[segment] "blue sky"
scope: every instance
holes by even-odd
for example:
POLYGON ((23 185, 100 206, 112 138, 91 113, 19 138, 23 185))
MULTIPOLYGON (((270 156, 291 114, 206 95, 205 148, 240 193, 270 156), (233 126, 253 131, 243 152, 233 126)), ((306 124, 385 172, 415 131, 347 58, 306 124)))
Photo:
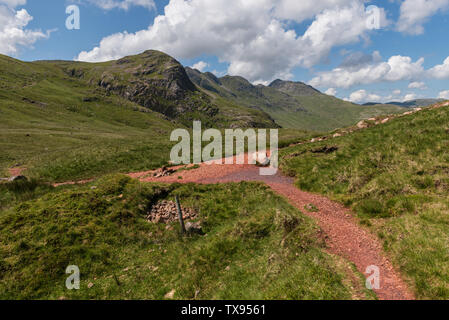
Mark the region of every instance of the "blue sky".
POLYGON ((324 92, 356 102, 402 100, 407 98, 440 97, 449 98, 449 59, 449 44, 447 37, 449 0, 364 1, 360 0, 276 0, 155 0, 66 0, 0 0, 0 21, 10 21, 0 28, 0 52, 27 61, 50 59, 101 61, 141 52, 147 49, 157 49, 169 53, 186 66, 196 66, 203 71, 210 71, 220 75, 241 75, 255 83, 268 83, 276 78, 308 82, 324 92), (67 30, 65 23, 67 18, 66 7, 72 4, 80 6, 80 30, 67 30), (366 7, 376 4, 379 29, 366 29, 366 7), (18 39, 10 28, 23 33, 18 39))

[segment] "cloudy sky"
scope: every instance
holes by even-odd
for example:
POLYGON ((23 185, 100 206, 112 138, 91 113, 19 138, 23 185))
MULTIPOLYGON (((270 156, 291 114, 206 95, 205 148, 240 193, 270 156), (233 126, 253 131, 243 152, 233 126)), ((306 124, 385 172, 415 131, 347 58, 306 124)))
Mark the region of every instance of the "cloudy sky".
POLYGON ((255 83, 268 83, 277 78, 306 82, 329 94, 359 103, 370 101, 398 101, 428 97, 440 97, 449 99, 449 44, 447 33, 449 29, 449 0, 392 0, 374 1, 352 0, 54 0, 0 0, 0 53, 28 61, 43 59, 57 59, 91 61, 104 61, 142 52, 148 49, 157 49, 172 55, 185 65, 212 72, 219 76, 227 74, 240 75, 255 83), (66 29, 66 7, 75 4, 80 9, 80 30, 66 29))

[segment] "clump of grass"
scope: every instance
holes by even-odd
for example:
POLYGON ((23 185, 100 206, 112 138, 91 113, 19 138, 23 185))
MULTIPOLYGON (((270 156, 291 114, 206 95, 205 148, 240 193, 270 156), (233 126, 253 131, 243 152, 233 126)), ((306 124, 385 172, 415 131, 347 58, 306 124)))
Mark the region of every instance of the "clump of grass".
POLYGON ((188 171, 195 170, 201 167, 199 166, 201 165, 196 164, 192 166, 187 166, 179 169, 178 171, 177 169, 177 173, 183 172, 184 171, 188 171))
POLYGON ((358 204, 358 209, 361 213, 375 217, 377 216, 381 216, 384 212, 384 208, 381 202, 375 199, 365 199, 358 204))
POLYGON ((52 186, 39 180, 35 179, 30 180, 19 180, 12 182, 8 182, 0 183, 0 210, 6 208, 23 201, 27 201, 43 195, 53 190, 52 186))
POLYGON ((309 212, 319 212, 319 209, 313 204, 308 204, 304 206, 304 209, 309 212))

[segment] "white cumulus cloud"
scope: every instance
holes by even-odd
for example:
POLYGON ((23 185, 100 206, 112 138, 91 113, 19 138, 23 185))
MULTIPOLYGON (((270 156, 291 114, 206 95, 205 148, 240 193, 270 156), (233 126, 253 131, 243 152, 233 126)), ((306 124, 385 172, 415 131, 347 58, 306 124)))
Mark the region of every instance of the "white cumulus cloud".
POLYGON ((403 80, 412 80, 418 77, 424 73, 423 63, 425 59, 421 58, 414 62, 409 56, 391 56, 387 62, 376 62, 369 64, 363 65, 358 68, 353 68, 339 67, 332 70, 320 73, 310 81, 309 85, 320 87, 328 87, 349 88, 356 85, 367 84, 386 81, 393 82, 403 80))
POLYGON ((332 96, 336 96, 337 92, 338 91, 334 88, 329 88, 326 92, 325 90, 325 94, 332 96))
POLYGON ((29 23, 34 18, 24 9, 16 9, 16 7, 26 4, 26 0, 0 0, 0 54, 14 55, 17 54, 20 47, 31 47, 36 41, 49 37, 49 32, 45 33, 40 30, 31 30, 26 28, 29 23))
POLYGON ((302 22, 305 20, 314 18, 318 14, 327 9, 334 7, 340 7, 345 6, 351 4, 354 0, 323 0, 319 1, 315 0, 279 0, 279 1, 275 8, 274 12, 275 16, 281 19, 292 20, 298 22, 302 22))
MULTIPOLYGON (((327 9, 317 16, 315 20, 303 35, 301 44, 307 48, 307 52, 303 57, 305 67, 310 67, 322 61, 329 53, 331 49, 335 47, 358 42, 363 39, 368 40, 369 25, 367 23, 366 8, 361 2, 352 2, 350 6, 341 8, 331 9, 327 9)), ((385 27, 388 23, 384 10, 380 8, 380 27, 385 27)))
POLYGON ((439 94, 438 98, 443 99, 448 99, 449 101, 449 90, 445 90, 447 91, 441 91, 439 94))
POLYGON ((15 8, 15 7, 24 5, 26 4, 26 0, 0 0, 0 5, 4 4, 5 5, 11 8, 15 8))
POLYGON ((449 8, 449 0, 406 0, 401 4, 400 13, 400 17, 397 26, 398 31, 410 34, 418 35, 424 33, 424 24, 428 21, 430 17, 441 11, 445 10, 449 8))
POLYGON ((401 96, 401 90, 394 90, 391 94, 384 96, 366 91, 367 90, 357 90, 359 91, 352 92, 349 97, 344 100, 360 104, 370 102, 385 103, 395 101, 403 102, 417 99, 418 95, 414 93, 408 93, 401 96))
POLYGON ((449 57, 447 57, 443 63, 443 64, 435 66, 428 71, 428 76, 432 78, 441 79, 449 79, 449 57))
MULTIPOLYGON (((159 15, 148 28, 134 33, 121 32, 102 39, 98 46, 78 55, 77 60, 95 62, 117 59, 127 55, 137 54, 148 49, 156 49, 167 53, 178 59, 190 59, 206 54, 217 56, 221 62, 229 63, 228 73, 241 75, 254 82, 264 82, 279 78, 287 79, 292 77, 291 70, 297 66, 310 67, 325 59, 332 48, 368 39, 371 30, 367 24, 364 0, 341 1, 333 0, 295 1, 298 8, 314 8, 305 10, 304 16, 287 15, 287 9, 293 5, 293 1, 281 0, 170 0, 164 11, 164 15, 159 15), (303 35, 299 35, 285 23, 286 19, 300 21, 309 18, 314 19, 303 35)), ((380 10, 381 24, 386 25, 386 16, 384 10, 380 10)))
POLYGON ((418 98, 417 94, 413 93, 408 93, 410 94, 407 94, 403 97, 402 102, 404 102, 417 99, 418 98))
POLYGON ((151 10, 156 8, 155 2, 152 0, 87 0, 91 3, 105 10, 109 10, 118 8, 119 9, 128 10, 130 7, 135 6, 139 6, 147 8, 151 10))
POLYGON ((377 102, 380 101, 382 97, 376 94, 369 93, 365 90, 359 90, 350 94, 349 98, 344 99, 355 103, 377 102))
POLYGON ((203 61, 199 61, 199 62, 193 65, 192 66, 193 69, 197 69, 198 70, 201 72, 203 72, 209 65, 209 64, 203 61))
POLYGON ((424 82, 416 81, 415 82, 411 82, 408 86, 409 89, 417 89, 426 90, 427 88, 426 84, 424 82))

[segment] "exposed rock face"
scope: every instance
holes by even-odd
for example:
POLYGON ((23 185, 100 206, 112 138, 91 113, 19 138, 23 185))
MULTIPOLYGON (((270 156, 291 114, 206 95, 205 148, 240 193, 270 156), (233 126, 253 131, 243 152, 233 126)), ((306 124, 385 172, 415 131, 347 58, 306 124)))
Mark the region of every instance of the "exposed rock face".
POLYGON ((177 61, 169 56, 157 51, 147 51, 139 56, 128 57, 109 63, 102 71, 98 84, 107 90, 118 94, 133 102, 163 114, 169 117, 174 118, 181 113, 193 110, 195 106, 189 100, 191 94, 197 91, 196 87, 190 80, 183 66, 177 61))
POLYGON ((188 76, 183 66, 175 59, 159 51, 149 50, 139 55, 126 57, 115 61, 88 65, 84 64, 65 70, 69 75, 87 80, 93 86, 98 85, 110 93, 117 94, 144 107, 163 114, 170 118, 176 118, 180 115, 189 112, 199 111, 210 117, 214 116, 220 111, 212 106, 208 97, 200 94, 188 76))

